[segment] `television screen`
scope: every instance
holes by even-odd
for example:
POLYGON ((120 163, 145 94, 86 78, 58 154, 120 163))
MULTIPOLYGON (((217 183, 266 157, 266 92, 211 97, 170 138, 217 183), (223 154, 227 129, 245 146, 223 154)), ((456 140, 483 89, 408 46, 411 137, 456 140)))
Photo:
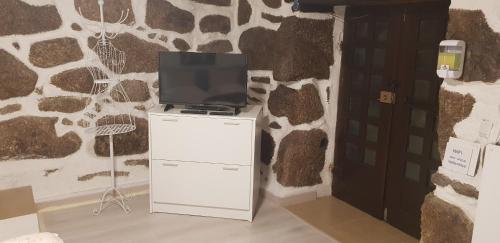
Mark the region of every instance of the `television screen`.
POLYGON ((247 98, 247 60, 245 55, 241 54, 197 53, 180 52, 160 52, 159 71, 160 103, 165 104, 200 105, 221 105, 235 107, 245 107, 247 98))

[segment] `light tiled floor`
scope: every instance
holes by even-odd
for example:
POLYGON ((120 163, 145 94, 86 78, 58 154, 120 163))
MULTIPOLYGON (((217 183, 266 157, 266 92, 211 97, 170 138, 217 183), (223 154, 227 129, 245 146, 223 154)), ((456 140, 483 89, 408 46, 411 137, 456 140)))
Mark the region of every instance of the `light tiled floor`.
POLYGON ((337 240, 344 243, 417 243, 418 240, 379 220, 333 197, 325 197, 314 201, 288 206, 287 209, 300 218, 337 240))
POLYGON ((287 210, 268 201, 264 201, 257 213, 252 224, 246 221, 159 213, 149 214, 149 197, 145 195, 131 198, 129 202, 133 211, 129 215, 125 215, 120 208, 114 206, 107 209, 99 216, 92 216, 92 209, 97 205, 90 205, 41 213, 39 217, 41 224, 42 230, 57 233, 67 243, 99 243, 103 242, 110 243, 194 243, 339 243, 296 217, 287 210))

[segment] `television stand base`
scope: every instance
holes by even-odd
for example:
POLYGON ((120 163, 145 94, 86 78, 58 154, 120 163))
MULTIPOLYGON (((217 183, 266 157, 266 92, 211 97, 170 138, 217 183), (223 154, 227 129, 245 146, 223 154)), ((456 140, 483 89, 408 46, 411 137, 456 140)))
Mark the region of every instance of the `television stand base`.
MULTIPOLYGON (((240 112, 240 108, 238 107, 221 106, 209 105, 185 105, 183 109, 179 112, 181 113, 188 114, 208 114, 212 115, 231 116, 235 116, 239 114, 240 112)), ((164 112, 166 112, 174 108, 174 105, 170 104, 166 104, 164 108, 164 112)))
POLYGON ((199 110, 216 111, 228 111, 232 108, 227 106, 209 105, 186 105, 185 108, 188 109, 199 110))
POLYGON ((164 112, 168 112, 167 111, 174 108, 174 105, 170 104, 167 104, 164 109, 164 112))
POLYGON ((205 115, 207 114, 207 110, 198 110, 184 109, 186 110, 181 110, 180 113, 187 114, 203 114, 201 115, 205 114, 205 115))
POLYGON ((235 116, 236 114, 234 112, 230 111, 212 111, 208 113, 210 114, 209 115, 227 116, 235 116))
POLYGON ((204 110, 209 112, 209 114, 214 115, 230 115, 234 116, 239 114, 240 112, 240 108, 238 107, 234 107, 218 105, 186 105, 185 107, 186 109, 199 110, 204 110))

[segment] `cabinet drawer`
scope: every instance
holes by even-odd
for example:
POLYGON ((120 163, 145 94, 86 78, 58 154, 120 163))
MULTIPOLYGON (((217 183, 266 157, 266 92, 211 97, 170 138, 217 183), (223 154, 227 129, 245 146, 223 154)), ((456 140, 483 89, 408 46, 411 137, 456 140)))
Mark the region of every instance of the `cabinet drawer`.
POLYGON ((151 139, 152 159, 158 159, 180 161, 205 162, 231 164, 250 165, 252 157, 252 140, 253 132, 252 128, 253 124, 251 120, 242 120, 224 119, 189 117, 163 116, 151 116, 151 139))
POLYGON ((153 202, 208 207, 249 210, 250 204, 250 179, 251 175, 250 166, 226 165, 205 163, 183 162, 178 162, 154 160, 152 163, 152 192, 153 202))

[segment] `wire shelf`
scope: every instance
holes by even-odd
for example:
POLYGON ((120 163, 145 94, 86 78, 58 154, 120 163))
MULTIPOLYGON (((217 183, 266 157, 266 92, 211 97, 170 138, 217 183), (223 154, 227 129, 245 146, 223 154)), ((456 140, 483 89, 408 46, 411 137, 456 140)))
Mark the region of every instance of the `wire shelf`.
POLYGON ((106 125, 93 127, 89 129, 88 128, 88 132, 91 132, 96 134, 96 136, 103 136, 120 134, 127 133, 134 131, 137 127, 135 125, 127 124, 115 124, 111 125, 106 125))
MULTIPOLYGON (((100 199, 99 207, 94 210, 94 215, 99 215, 110 203, 114 203, 118 205, 128 214, 132 210, 126 205, 124 195, 117 189, 115 177, 115 169, 113 135, 133 132, 136 128, 135 117, 131 115, 130 109, 124 112, 119 110, 118 107, 124 107, 116 103, 129 103, 130 99, 120 80, 120 75, 125 67, 126 59, 126 53, 114 47, 110 41, 116 37, 119 33, 107 34, 104 23, 104 0, 98 0, 100 16, 101 29, 96 42, 92 49, 96 56, 90 61, 91 63, 87 69, 91 74, 94 81, 90 94, 92 98, 92 103, 84 110, 85 121, 92 125, 85 131, 95 133, 96 136, 109 136, 109 147, 111 164, 110 168, 111 176, 111 187, 105 191, 100 199)), ((116 24, 122 24, 127 19, 129 11, 127 10, 126 15, 122 10, 122 15, 116 24)))

